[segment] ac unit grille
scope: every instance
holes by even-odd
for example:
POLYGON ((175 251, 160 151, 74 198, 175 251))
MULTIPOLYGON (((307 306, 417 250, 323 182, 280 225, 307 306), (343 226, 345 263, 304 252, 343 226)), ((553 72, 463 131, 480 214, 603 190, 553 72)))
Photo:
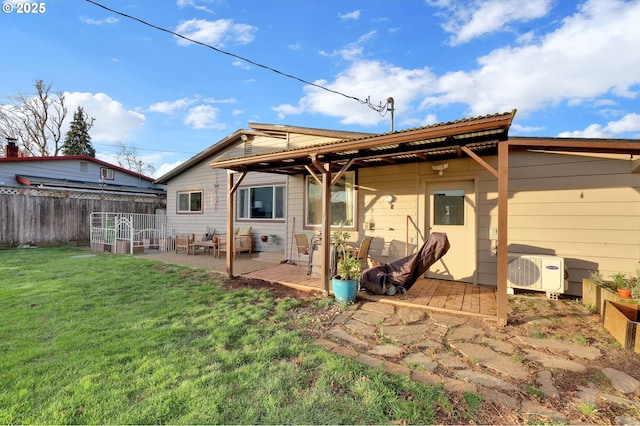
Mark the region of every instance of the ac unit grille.
POLYGON ((525 257, 517 257, 510 262, 509 261, 508 270, 508 281, 514 285, 520 287, 535 289, 539 289, 541 284, 541 264, 540 259, 525 257))

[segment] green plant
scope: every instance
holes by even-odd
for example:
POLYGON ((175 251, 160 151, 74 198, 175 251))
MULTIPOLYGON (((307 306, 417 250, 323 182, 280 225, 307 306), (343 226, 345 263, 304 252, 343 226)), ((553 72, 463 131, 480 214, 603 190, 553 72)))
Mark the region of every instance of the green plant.
POLYGON ((338 253, 337 268, 337 278, 344 280, 355 280, 359 279, 361 268, 361 262, 347 249, 347 242, 350 237, 349 233, 340 228, 339 230, 334 231, 332 235, 333 243, 337 248, 338 253))
POLYGON ((632 280, 624 274, 619 272, 610 276, 612 280, 613 284, 615 288, 627 289, 631 289, 632 287, 632 280))
POLYGON ((591 417, 595 415, 597 412, 598 408, 596 404, 587 402, 584 402, 579 404, 579 409, 582 414, 587 417, 591 417))

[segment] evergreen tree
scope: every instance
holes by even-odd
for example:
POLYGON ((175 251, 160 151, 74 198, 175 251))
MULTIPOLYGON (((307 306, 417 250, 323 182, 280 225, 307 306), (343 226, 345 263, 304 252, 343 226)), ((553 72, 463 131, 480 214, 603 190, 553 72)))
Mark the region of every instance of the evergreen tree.
POLYGON ((66 135, 65 141, 63 145, 63 155, 88 155, 95 158, 95 150, 92 145, 89 131, 93 124, 93 119, 88 117, 84 112, 82 107, 78 107, 70 124, 69 130, 66 135))

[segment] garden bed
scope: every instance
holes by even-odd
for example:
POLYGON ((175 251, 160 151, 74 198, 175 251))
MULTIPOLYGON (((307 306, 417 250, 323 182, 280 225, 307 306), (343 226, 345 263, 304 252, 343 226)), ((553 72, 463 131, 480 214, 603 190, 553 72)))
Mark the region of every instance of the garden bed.
POLYGON ((605 302, 608 301, 619 303, 637 304, 639 302, 635 299, 629 299, 621 298, 614 289, 602 284, 596 282, 590 279, 583 279, 582 296, 583 305, 593 307, 598 314, 603 315, 605 302))
POLYGON ((638 323, 640 311, 638 304, 613 302, 607 299, 604 305, 603 313, 604 319, 603 318, 604 327, 626 350, 638 353, 640 352, 640 327, 638 327, 638 323))

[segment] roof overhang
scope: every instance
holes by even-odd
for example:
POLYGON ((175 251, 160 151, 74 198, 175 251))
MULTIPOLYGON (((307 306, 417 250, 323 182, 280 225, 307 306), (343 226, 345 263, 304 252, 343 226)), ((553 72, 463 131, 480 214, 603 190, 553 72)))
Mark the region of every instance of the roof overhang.
POLYGON ((378 135, 373 135, 327 143, 316 144, 299 148, 214 161, 209 165, 213 168, 229 169, 238 172, 254 171, 271 173, 298 174, 305 173, 307 165, 314 161, 330 163, 337 169, 351 160, 356 167, 367 167, 394 164, 401 164, 422 161, 436 161, 441 159, 456 158, 464 155, 463 147, 479 155, 496 153, 497 142, 508 140, 508 131, 516 112, 516 110, 506 113, 490 115, 378 135))
POLYGON ((149 195, 162 196, 166 195, 166 191, 160 188, 144 188, 132 186, 118 185, 106 183, 100 184, 101 183, 78 181, 46 177, 32 176, 16 174, 15 177, 17 183, 27 186, 65 189, 89 190, 93 190, 128 193, 135 193, 149 195))

